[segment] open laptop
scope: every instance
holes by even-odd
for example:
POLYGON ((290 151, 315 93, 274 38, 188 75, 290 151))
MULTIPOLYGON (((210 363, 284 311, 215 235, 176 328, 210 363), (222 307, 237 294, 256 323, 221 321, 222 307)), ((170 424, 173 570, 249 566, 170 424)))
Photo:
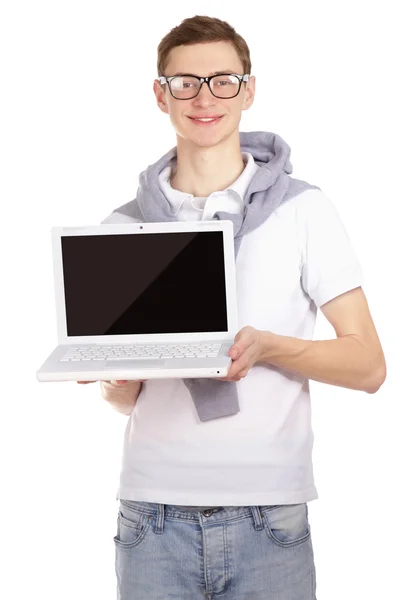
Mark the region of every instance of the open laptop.
POLYGON ((232 221, 216 221, 116 224, 106 224, 84 227, 52 228, 52 240, 58 337, 58 345, 37 372, 38 381, 80 381, 171 378, 225 377, 232 362, 228 354, 237 332, 237 312, 234 243, 232 221))

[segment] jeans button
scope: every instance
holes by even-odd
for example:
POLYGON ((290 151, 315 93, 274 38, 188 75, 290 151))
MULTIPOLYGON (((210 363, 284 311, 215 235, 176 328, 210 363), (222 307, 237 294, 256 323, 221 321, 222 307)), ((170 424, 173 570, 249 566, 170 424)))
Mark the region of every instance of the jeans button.
POLYGON ((213 513, 213 509, 208 509, 204 510, 202 514, 206 517, 208 517, 212 515, 213 513))

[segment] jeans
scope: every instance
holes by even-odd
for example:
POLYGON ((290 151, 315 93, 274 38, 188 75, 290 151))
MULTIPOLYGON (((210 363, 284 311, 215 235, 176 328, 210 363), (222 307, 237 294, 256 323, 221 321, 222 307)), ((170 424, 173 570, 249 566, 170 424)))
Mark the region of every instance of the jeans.
POLYGON ((276 506, 216 507, 197 512, 185 510, 178 506, 133 501, 120 499, 116 536, 114 540, 116 553, 117 599, 123 600, 316 600, 316 587, 314 558, 306 503, 276 506))

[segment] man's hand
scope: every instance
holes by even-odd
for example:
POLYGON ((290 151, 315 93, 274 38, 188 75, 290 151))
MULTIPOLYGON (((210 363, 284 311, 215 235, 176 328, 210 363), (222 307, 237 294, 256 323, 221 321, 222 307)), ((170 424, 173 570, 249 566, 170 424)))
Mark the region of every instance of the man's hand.
POLYGON ((252 366, 260 360, 261 356, 262 343, 265 333, 250 326, 246 326, 236 334, 233 346, 230 349, 229 354, 233 362, 226 377, 222 378, 213 378, 222 381, 239 381, 247 375, 252 366))
MULTIPOLYGON (((134 408, 138 397, 141 392, 143 382, 148 380, 120 380, 108 381, 102 380, 100 383, 100 391, 101 397, 109 403, 116 411, 126 415, 130 415, 134 408), (138 385, 139 382, 142 385, 138 385)), ((94 383, 90 381, 77 381, 78 384, 94 383)))

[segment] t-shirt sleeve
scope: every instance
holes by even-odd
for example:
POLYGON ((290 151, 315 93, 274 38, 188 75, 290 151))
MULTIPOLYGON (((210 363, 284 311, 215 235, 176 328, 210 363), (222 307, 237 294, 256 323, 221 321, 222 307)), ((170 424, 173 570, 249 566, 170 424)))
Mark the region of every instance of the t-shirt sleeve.
POLYGON ((301 269, 301 281, 303 289, 315 303, 318 308, 330 300, 363 284, 363 272, 357 256, 346 230, 336 209, 328 198, 319 190, 308 190, 304 195, 303 199, 299 197, 297 216, 300 235, 301 269))

